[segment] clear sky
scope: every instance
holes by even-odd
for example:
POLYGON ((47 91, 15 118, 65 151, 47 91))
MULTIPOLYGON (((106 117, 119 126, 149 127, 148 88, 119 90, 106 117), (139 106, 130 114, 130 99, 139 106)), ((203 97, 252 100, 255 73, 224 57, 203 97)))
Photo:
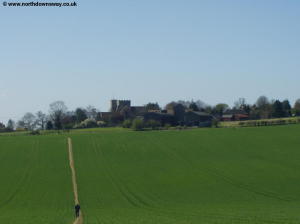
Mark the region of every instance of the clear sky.
POLYGON ((18 119, 26 112, 35 112, 39 110, 47 112, 50 103, 57 100, 64 100, 69 109, 90 104, 103 111, 108 111, 110 98, 131 99, 134 105, 140 105, 149 102, 157 102, 163 105, 170 101, 179 99, 194 100, 200 99, 209 104, 225 102, 231 105, 238 97, 245 97, 249 103, 253 103, 261 94, 273 99, 290 99, 292 103, 300 96, 300 0, 146 0, 78 0, 79 7, 61 8, 32 7, 22 8, 4 7, 1 0, 0 16, 0 120, 5 121, 9 118, 18 119))

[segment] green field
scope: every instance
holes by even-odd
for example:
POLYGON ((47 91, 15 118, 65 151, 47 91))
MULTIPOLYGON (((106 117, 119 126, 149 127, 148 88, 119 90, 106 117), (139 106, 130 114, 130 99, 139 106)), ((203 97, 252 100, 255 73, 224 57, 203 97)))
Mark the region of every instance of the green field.
POLYGON ((84 211, 85 223, 89 224, 104 223, 273 223, 299 223, 300 181, 300 125, 289 126, 231 129, 203 129, 183 131, 131 132, 116 133, 112 132, 85 135, 79 134, 73 136, 73 144, 79 184, 79 194, 84 211))
POLYGON ((73 219, 73 198, 69 164, 68 162, 67 143, 65 137, 43 136, 36 137, 28 136, 14 136, 8 137, 0 136, 0 176, 1 180, 0 185, 0 223, 7 224, 64 224, 71 223, 73 219))
MULTIPOLYGON (((118 224, 156 223, 195 224, 202 223, 206 224, 265 223, 300 223, 299 207, 300 199, 300 125, 251 128, 197 129, 181 131, 150 131, 140 132, 116 130, 102 131, 95 130, 82 132, 78 131, 68 134, 72 138, 79 193, 85 224, 113 223, 118 224)), ((0 223, 22 224, 57 223, 70 224, 73 218, 72 209, 73 204, 71 178, 67 155, 66 136, 60 135, 32 136, 0 136, 0 223)))

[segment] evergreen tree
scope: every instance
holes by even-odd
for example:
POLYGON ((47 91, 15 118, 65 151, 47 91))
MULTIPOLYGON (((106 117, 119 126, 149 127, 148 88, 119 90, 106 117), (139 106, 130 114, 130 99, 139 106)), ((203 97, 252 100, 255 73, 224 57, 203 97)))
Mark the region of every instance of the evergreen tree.
POLYGON ((289 101, 288 100, 284 100, 282 103, 283 111, 284 111, 284 115, 285 117, 289 117, 291 116, 291 112, 292 108, 289 101))
POLYGON ((76 122, 79 123, 87 119, 88 118, 85 110, 80 108, 77 108, 75 112, 76 116, 76 122))
POLYGON ((15 122, 13 120, 9 119, 6 127, 6 130, 11 131, 13 131, 15 127, 15 122))
POLYGON ((189 110, 190 109, 194 111, 199 111, 199 109, 196 103, 192 102, 189 106, 189 110))
POLYGON ((46 124, 46 129, 48 130, 52 130, 53 128, 53 123, 50 121, 49 120, 46 124))
POLYGON ((285 113, 284 114, 283 105, 279 100, 277 100, 273 103, 272 108, 272 116, 277 118, 282 117, 283 117, 285 113))

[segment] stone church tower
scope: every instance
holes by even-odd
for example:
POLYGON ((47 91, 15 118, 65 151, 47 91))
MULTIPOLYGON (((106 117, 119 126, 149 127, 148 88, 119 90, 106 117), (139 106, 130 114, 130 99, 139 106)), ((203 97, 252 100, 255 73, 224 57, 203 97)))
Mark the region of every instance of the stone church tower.
POLYGON ((131 101, 129 100, 111 100, 111 107, 110 111, 113 112, 120 112, 122 109, 123 108, 126 106, 131 107, 131 101))

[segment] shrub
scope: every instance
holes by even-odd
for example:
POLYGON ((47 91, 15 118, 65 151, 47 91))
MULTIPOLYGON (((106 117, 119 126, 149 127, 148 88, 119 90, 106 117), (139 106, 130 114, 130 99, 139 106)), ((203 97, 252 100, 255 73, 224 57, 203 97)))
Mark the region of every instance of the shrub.
POLYGON ((128 119, 124 121, 122 125, 123 128, 129 128, 133 125, 132 124, 131 120, 128 119))
POLYGON ((239 122, 238 125, 241 126, 245 126, 246 123, 244 122, 239 122))
POLYGON ((178 126, 180 125, 176 126, 177 131, 178 130, 182 130, 183 129, 182 126, 178 126))
POLYGON ((168 123, 167 122, 164 126, 165 129, 170 129, 171 127, 172 126, 168 123))
POLYGON ((72 129, 74 125, 75 124, 70 123, 65 125, 64 124, 63 129, 72 129))
POLYGON ((104 121, 97 121, 97 126, 102 127, 106 127, 107 125, 108 124, 104 121))
POLYGON ((20 127, 16 128, 17 133, 18 132, 23 132, 28 130, 25 128, 18 128, 20 127))
POLYGON ((140 131, 144 129, 144 124, 143 120, 137 118, 133 120, 131 128, 136 131, 140 131))
POLYGON ((83 121, 86 127, 89 128, 97 127, 97 122, 93 119, 87 119, 83 121))
POLYGON ((76 128, 91 128, 96 127, 98 126, 96 121, 92 119, 87 119, 83 121, 79 124, 77 124, 73 127, 76 128))
POLYGON ((161 125, 162 124, 158 121, 154 120, 149 120, 147 123, 147 127, 152 128, 150 129, 157 130, 161 125))
POLYGON ((211 126, 217 128, 219 127, 219 121, 217 119, 213 119, 211 123, 211 126))
POLYGON ((73 128, 76 129, 85 128, 80 124, 82 123, 78 124, 75 124, 73 128))
POLYGON ((31 135, 40 135, 40 131, 38 130, 34 130, 29 133, 31 135))

